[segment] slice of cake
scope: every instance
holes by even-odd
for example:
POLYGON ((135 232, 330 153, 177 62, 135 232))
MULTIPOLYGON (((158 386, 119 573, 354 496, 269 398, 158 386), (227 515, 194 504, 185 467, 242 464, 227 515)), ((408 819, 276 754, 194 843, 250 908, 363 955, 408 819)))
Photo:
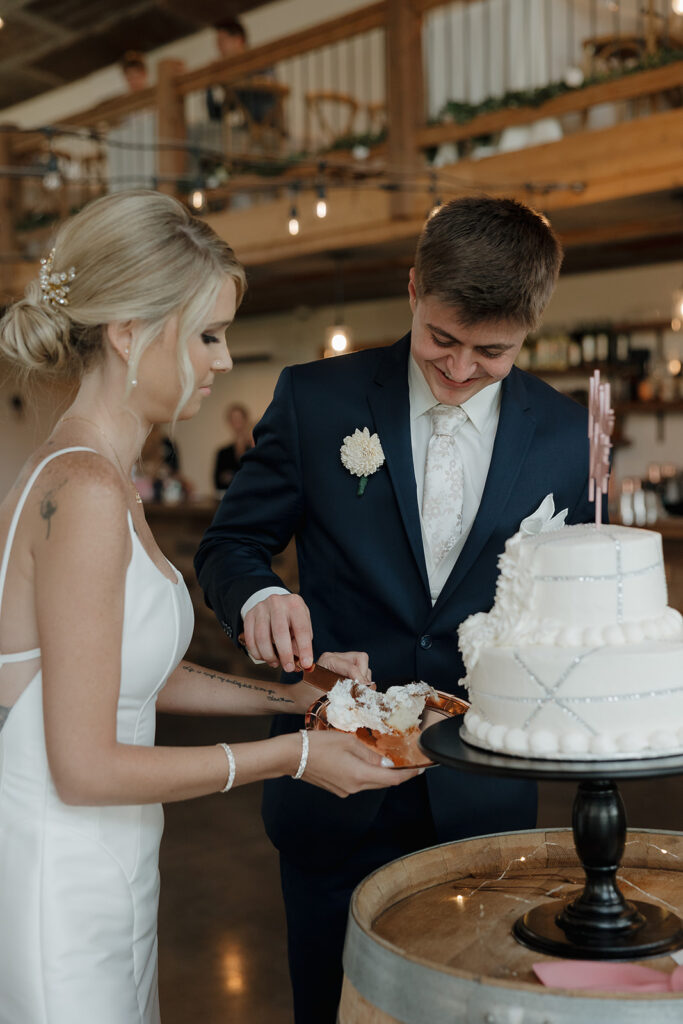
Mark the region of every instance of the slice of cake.
POLYGON ((352 679, 338 680, 328 696, 327 719, 329 724, 342 731, 353 732, 364 727, 376 733, 399 735, 405 735, 419 728, 420 719, 428 697, 436 697, 436 691, 425 682, 415 682, 404 685, 391 686, 384 694, 367 685, 352 679))

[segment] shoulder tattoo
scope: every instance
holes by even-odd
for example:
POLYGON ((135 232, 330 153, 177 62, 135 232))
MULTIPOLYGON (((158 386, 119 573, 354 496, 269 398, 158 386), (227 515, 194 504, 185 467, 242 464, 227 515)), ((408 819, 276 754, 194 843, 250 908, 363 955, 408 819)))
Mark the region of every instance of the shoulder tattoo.
POLYGON ((47 524, 46 539, 50 537, 51 520, 57 511, 58 507, 55 496, 57 492, 68 482, 65 480, 57 486, 49 489, 45 494, 40 503, 40 514, 47 524))

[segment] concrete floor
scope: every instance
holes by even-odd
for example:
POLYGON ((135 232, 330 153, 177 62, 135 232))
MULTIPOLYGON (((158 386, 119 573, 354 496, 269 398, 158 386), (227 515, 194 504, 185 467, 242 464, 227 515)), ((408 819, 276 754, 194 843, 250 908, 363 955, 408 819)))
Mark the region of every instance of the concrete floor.
MULTIPOLYGON (((168 805, 161 857, 162 884, 159 926, 160 988, 163 1024, 185 1024, 189 1021, 216 1024, 293 1024, 287 970, 284 915, 280 898, 277 856, 264 833, 260 817, 260 786, 252 785, 224 795, 168 805)), ((683 777, 623 783, 620 787, 626 807, 629 825, 662 829, 683 830, 683 777)), ((160 743, 189 745, 257 739, 267 733, 267 719, 201 719, 160 716, 158 737, 160 743)), ((570 826, 575 783, 554 783, 541 786, 539 826, 570 826)))

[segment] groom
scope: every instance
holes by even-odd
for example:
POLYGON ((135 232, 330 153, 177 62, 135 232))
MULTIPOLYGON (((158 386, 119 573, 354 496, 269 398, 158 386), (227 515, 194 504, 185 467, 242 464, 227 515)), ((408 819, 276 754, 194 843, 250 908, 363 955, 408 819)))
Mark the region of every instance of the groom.
MULTIPOLYGON (((249 654, 291 672, 293 644, 305 665, 320 650, 366 650, 379 687, 396 680, 424 680, 438 688, 465 697, 456 629, 468 615, 492 608, 498 561, 506 540, 551 491, 571 523, 589 521, 593 513, 587 499, 588 453, 586 411, 545 384, 512 366, 528 331, 536 326, 556 284, 562 249, 544 217, 513 200, 473 197, 451 201, 428 221, 420 237, 408 287, 412 319, 411 332, 392 346, 285 369, 240 469, 200 547, 196 563, 200 583, 226 634, 236 640, 244 629, 249 654), (364 492, 339 455, 345 438, 367 427, 379 456, 368 462, 364 492), (295 536, 298 554, 301 596, 289 594, 270 568, 271 558, 295 536)), ((297 1024, 334 1024, 342 976, 341 956, 350 893, 365 874, 390 860, 438 842, 536 826, 536 791, 533 783, 486 778, 439 767, 389 791, 368 791, 343 800, 289 777, 266 782, 263 810, 268 835, 279 849, 297 1024)), ((276 733, 300 728, 303 723, 285 715, 275 721, 276 733)), ((360 455, 356 439, 345 462, 355 469, 360 455)))

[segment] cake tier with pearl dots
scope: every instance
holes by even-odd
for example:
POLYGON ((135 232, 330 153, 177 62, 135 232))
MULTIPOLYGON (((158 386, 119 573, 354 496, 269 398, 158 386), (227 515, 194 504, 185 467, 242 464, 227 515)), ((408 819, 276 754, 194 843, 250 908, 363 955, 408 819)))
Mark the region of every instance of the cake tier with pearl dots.
POLYGON ((660 535, 652 531, 615 526, 582 525, 556 529, 530 536, 519 533, 509 540, 500 561, 500 572, 493 609, 470 617, 460 628, 459 641, 468 673, 464 681, 472 705, 465 718, 465 740, 478 746, 518 756, 571 760, 656 757, 683 751, 683 618, 668 605, 660 535))

